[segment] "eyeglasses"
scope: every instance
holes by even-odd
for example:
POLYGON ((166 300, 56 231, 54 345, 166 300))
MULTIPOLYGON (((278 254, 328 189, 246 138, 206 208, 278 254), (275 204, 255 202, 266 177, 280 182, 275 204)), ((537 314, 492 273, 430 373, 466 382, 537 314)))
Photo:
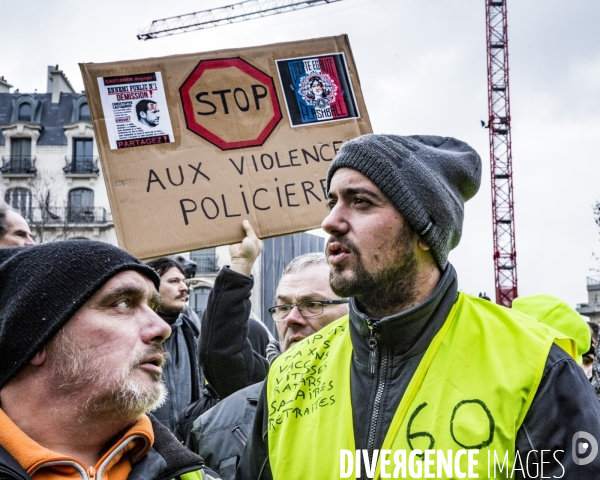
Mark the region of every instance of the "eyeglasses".
POLYGON ((318 300, 316 301, 306 301, 293 304, 286 304, 274 306, 268 309, 269 312, 275 322, 279 322, 284 321, 294 308, 294 307, 298 307, 300 314, 305 318, 320 316, 323 312, 325 305, 342 304, 348 303, 348 300, 318 300))

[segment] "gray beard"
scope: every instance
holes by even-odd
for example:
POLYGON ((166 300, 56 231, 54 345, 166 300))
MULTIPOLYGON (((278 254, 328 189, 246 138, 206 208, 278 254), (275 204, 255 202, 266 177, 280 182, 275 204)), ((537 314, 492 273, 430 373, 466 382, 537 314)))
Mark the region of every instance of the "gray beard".
MULTIPOLYGON (((56 392, 64 399, 79 398, 78 421, 82 424, 94 415, 110 412, 114 415, 136 418, 144 413, 154 410, 166 402, 167 390, 160 375, 151 374, 156 383, 152 389, 133 378, 133 370, 143 356, 135 360, 129 370, 122 369, 115 378, 115 372, 106 367, 104 359, 95 357, 89 350, 81 349, 68 332, 62 329, 52 341, 52 348, 55 358, 53 363, 51 380, 56 387, 56 392), (83 398, 85 392, 89 392, 91 387, 92 393, 83 398)), ((162 347, 155 346, 156 351, 163 351, 162 347)), ((144 356, 155 351, 144 352, 144 356)))
MULTIPOLYGON (((357 256, 357 264, 350 279, 338 274, 334 265, 330 273, 330 286, 334 293, 343 298, 354 297, 360 310, 372 318, 379 319, 392 314, 401 312, 414 303, 416 296, 415 288, 418 270, 418 261, 412 242, 412 231, 407 226, 399 232, 395 241, 399 251, 404 255, 378 272, 374 273, 367 271, 361 261, 361 254, 355 245, 342 237, 337 239, 357 256)), ((341 274, 343 269, 338 269, 341 274)))

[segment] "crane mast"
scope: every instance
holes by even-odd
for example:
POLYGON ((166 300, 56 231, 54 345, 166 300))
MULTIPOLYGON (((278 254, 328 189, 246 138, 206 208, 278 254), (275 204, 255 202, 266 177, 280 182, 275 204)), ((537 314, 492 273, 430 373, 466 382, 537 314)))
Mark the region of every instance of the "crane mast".
POLYGON ((508 44, 506 0, 486 0, 487 46, 488 97, 489 117, 488 121, 490 148, 494 254, 496 303, 509 307, 518 295, 517 286, 517 270, 515 238, 513 187, 511 140, 511 123, 509 89, 508 44))
POLYGON ((273 15, 290 11, 302 9, 327 3, 333 3, 341 0, 247 0, 238 3, 183 15, 170 17, 153 21, 150 26, 140 31, 136 37, 140 40, 146 40, 202 29, 273 15))

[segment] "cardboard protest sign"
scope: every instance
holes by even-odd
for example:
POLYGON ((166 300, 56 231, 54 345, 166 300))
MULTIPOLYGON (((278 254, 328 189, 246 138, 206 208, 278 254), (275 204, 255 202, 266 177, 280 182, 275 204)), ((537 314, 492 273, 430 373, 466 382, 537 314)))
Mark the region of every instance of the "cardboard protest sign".
POLYGON ((362 134, 370 133, 371 129, 347 36, 333 37, 249 48, 100 64, 80 64, 84 80, 106 183, 120 246, 141 258, 146 258, 237 242, 243 238, 242 219, 248 218, 262 238, 318 228, 326 214, 325 178, 328 166, 343 143, 362 134))

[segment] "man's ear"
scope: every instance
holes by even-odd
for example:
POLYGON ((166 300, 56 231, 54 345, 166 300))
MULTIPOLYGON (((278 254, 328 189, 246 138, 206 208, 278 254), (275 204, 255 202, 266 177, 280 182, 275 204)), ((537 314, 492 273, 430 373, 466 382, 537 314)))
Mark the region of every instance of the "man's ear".
POLYGON ((425 251, 430 250, 430 246, 421 238, 419 238, 417 244, 419 248, 425 251))
POLYGON ((30 363, 35 366, 39 366, 43 364, 45 362, 46 358, 46 346, 43 346, 41 350, 36 353, 34 357, 30 360, 30 363))

